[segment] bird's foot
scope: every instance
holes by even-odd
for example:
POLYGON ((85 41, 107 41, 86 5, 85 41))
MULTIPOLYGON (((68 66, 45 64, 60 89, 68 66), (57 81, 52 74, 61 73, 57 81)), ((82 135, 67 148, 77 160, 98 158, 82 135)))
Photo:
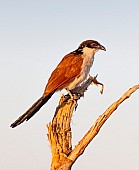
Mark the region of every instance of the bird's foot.
POLYGON ((66 89, 68 93, 69 97, 70 95, 71 100, 76 100, 80 98, 82 96, 78 93, 74 92, 71 91, 73 90, 66 89))
MULTIPOLYGON (((101 85, 100 93, 103 94, 104 89, 104 85, 102 83, 98 82, 97 78, 98 74, 97 75, 93 77, 93 80, 91 84, 96 85, 96 86, 101 85)), ((90 75, 89 74, 89 76, 90 76, 90 75)))

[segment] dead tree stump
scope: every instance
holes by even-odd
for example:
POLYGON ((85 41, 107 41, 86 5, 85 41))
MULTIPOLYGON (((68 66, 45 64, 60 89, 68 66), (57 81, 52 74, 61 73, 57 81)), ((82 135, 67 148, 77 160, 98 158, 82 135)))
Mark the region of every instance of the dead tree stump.
POLYGON ((69 95, 63 96, 61 98, 59 104, 56 109, 52 122, 47 125, 48 131, 48 141, 49 139, 52 154, 52 158, 51 169, 49 170, 71 170, 72 165, 73 165, 76 160, 84 151, 87 146, 93 139, 98 133, 100 129, 105 122, 110 116, 125 99, 129 98, 132 93, 138 89, 139 89, 139 84, 131 88, 125 93, 124 93, 120 99, 115 102, 101 115, 99 117, 89 130, 85 135, 73 149, 72 146, 72 134, 70 125, 73 111, 75 110, 77 106, 77 102, 87 89, 88 86, 92 83, 96 84, 97 85, 102 85, 101 94, 103 91, 103 84, 99 83, 96 79, 97 75, 96 77, 89 77, 88 80, 79 87, 73 90, 72 92, 75 93, 74 99, 70 99, 69 95))

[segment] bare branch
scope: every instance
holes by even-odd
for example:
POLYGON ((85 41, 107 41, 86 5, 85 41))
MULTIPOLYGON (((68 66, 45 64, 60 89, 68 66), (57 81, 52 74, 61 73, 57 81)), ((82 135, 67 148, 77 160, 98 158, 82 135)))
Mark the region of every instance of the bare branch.
POLYGON ((75 96, 74 100, 70 99, 70 95, 62 96, 62 97, 57 108, 53 119, 52 122, 47 125, 48 131, 48 139, 50 143, 52 151, 52 159, 51 170, 71 170, 71 168, 74 163, 79 156, 83 153, 85 149, 98 133, 101 128, 105 122, 118 107, 125 99, 129 98, 132 93, 138 89, 139 89, 139 84, 131 88, 126 92, 115 102, 101 115, 99 117, 95 122, 93 126, 90 129, 75 147, 76 148, 72 149, 72 134, 70 125, 71 121, 72 114, 74 110, 77 106, 77 102, 80 98, 80 97, 84 96, 84 93, 92 82, 96 85, 101 85, 103 91, 103 84, 98 82, 96 79, 97 76, 93 78, 93 77, 90 76, 86 82, 81 85, 81 86, 76 88, 71 92, 75 94, 75 96))
POLYGON ((136 91, 138 88, 139 90, 139 84, 137 85, 136 85, 131 88, 121 96, 121 98, 115 102, 101 115, 99 117, 95 122, 93 126, 90 129, 80 141, 72 151, 68 157, 68 158, 74 162, 75 162, 78 157, 82 154, 87 146, 94 138, 98 133, 100 129, 105 122, 118 107, 123 101, 130 97, 132 93, 136 91))

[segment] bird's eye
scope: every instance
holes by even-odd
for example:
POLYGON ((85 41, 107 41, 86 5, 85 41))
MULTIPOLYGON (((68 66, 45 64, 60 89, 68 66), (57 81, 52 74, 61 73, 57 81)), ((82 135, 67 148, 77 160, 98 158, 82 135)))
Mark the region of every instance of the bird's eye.
POLYGON ((91 43, 91 47, 95 47, 94 48, 98 46, 96 43, 91 43))

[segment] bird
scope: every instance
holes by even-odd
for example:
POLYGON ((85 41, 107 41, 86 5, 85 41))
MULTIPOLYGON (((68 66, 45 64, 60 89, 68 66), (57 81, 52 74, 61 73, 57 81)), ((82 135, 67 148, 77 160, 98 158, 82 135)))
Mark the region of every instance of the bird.
POLYGON ((63 89, 66 89, 68 93, 71 97, 72 98, 71 90, 80 85, 86 80, 89 74, 91 68, 93 64, 94 58, 95 53, 99 50, 103 50, 106 51, 106 48, 97 41, 95 40, 86 40, 81 43, 77 49, 64 56, 60 63, 57 66, 51 74, 46 85, 43 95, 22 115, 13 123, 11 125, 12 128, 14 128, 22 123, 26 120, 27 121, 40 110, 40 109, 52 96, 55 92, 60 91, 63 89))

